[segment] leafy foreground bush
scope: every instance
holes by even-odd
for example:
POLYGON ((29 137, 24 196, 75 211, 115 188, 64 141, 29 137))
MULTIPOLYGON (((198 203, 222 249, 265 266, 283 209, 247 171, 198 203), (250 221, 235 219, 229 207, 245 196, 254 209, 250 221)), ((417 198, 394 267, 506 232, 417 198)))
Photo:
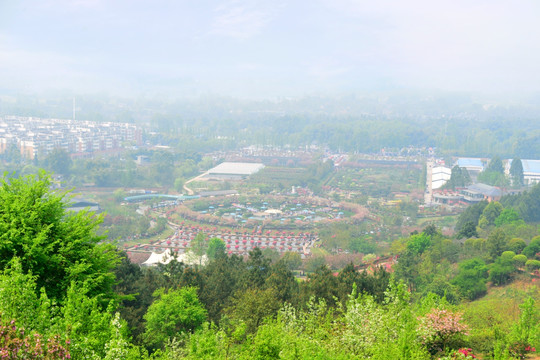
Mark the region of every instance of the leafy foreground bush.
POLYGON ((208 323, 199 331, 176 342, 171 343, 159 359, 174 359, 178 358, 195 359, 220 359, 227 358, 252 359, 431 359, 430 354, 420 341, 420 337, 417 331, 418 322, 409 303, 409 294, 403 285, 392 284, 386 293, 382 304, 377 303, 372 296, 357 294, 355 287, 345 307, 338 306, 334 308, 328 307, 325 301, 312 299, 304 310, 298 310, 288 305, 284 306, 275 319, 267 318, 254 334, 247 334, 245 325, 240 322, 224 324, 219 328, 208 323))
MULTIPOLYGON (((194 284, 207 291, 197 292, 196 288, 183 286, 171 279, 160 285, 166 289, 155 292, 156 299, 145 311, 142 337, 147 348, 133 342, 125 322, 116 311, 121 297, 135 300, 136 296, 114 294, 112 286, 116 280, 112 270, 119 261, 116 251, 94 235, 98 220, 90 214, 65 214, 62 194, 51 193, 47 177, 2 181, 0 188, 0 357, 6 359, 80 359, 103 360, 229 359, 427 359, 444 357, 454 359, 474 357, 466 347, 477 348, 484 343, 483 358, 506 359, 522 359, 539 347, 540 337, 540 315, 531 297, 522 305, 519 321, 512 325, 513 318, 504 326, 470 326, 470 332, 480 340, 476 344, 467 336, 468 328, 462 321, 461 314, 437 295, 429 294, 412 306, 406 285, 390 281, 386 291, 378 291, 388 284, 386 276, 371 285, 351 267, 336 278, 324 267, 307 281, 313 288, 311 301, 289 305, 296 282, 290 273, 276 271, 266 283, 269 263, 258 250, 245 264, 239 257, 222 257, 206 267, 215 270, 212 282, 194 284), (230 285, 227 297, 223 297, 223 284, 234 269, 243 266, 250 270, 237 275, 248 279, 235 288, 230 285), (221 312, 220 300, 230 298, 225 312, 221 312), (369 291, 372 295, 356 293, 357 288, 369 291), (340 277, 348 287, 338 287, 340 277), (207 321, 219 319, 219 326, 207 321), (494 328, 491 334, 486 332, 486 328, 494 328), (233 266, 220 267, 228 262, 233 266)), ((462 281, 456 284, 463 289, 478 290, 473 278, 480 273, 483 286, 486 273, 485 262, 473 260, 463 271, 462 281)), ((426 253, 427 237, 415 237, 415 246, 411 248, 409 259, 413 264, 416 251, 426 253)), ((510 261, 516 255, 508 253, 510 261)), ((191 268, 186 273, 196 274, 191 268)), ((468 319, 473 325, 475 317, 468 319)))
MULTIPOLYGON (((164 350, 154 354, 154 359, 366 359, 388 360, 393 359, 478 359, 475 351, 469 347, 471 343, 468 336, 469 326, 463 322, 461 313, 436 295, 428 295, 420 304, 410 305, 409 293, 404 286, 392 282, 382 303, 378 303, 369 295, 357 294, 355 288, 345 306, 329 307, 324 300, 311 300, 303 311, 286 304, 275 318, 269 318, 252 333, 247 332, 245 323, 224 318, 219 326, 208 323, 191 335, 181 335, 170 341, 164 350)), ((493 351, 484 354, 481 358, 506 359, 522 359, 535 350, 539 340, 539 313, 530 297, 521 307, 521 319, 505 332, 498 332, 493 341, 493 351)))

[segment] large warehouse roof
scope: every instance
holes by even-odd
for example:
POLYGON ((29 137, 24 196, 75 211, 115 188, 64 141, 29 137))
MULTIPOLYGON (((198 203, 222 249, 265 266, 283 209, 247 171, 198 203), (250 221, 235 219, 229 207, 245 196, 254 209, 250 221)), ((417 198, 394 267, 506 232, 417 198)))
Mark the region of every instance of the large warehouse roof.
POLYGON ((470 191, 473 191, 481 194, 487 196, 493 196, 493 197, 502 195, 502 191, 499 188, 491 186, 486 184, 481 183, 477 183, 475 184, 469 185, 466 189, 470 191))
MULTIPOLYGON (((523 159, 521 160, 524 174, 530 173, 531 174, 540 174, 540 160, 531 160, 523 159)), ((512 160, 509 160, 509 164, 511 167, 512 160)))
POLYGON ((248 176, 246 175, 251 175, 255 173, 264 168, 264 165, 260 163, 252 163, 230 162, 224 162, 213 168, 208 171, 209 174, 239 175, 248 176))
POLYGON ((458 167, 471 168, 477 168, 481 170, 482 170, 484 166, 480 158, 459 158, 457 162, 458 167))

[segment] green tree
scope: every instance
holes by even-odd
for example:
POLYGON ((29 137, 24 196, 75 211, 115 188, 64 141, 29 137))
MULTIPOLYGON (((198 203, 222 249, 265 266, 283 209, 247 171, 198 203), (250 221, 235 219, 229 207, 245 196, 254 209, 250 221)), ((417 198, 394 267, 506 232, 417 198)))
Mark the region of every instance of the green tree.
POLYGON ((481 256, 485 255, 487 246, 487 242, 486 239, 482 238, 470 238, 465 241, 464 246, 465 251, 469 254, 471 254, 474 256, 481 256))
POLYGON ((265 258, 270 259, 271 263, 273 263, 277 262, 280 258, 280 253, 275 249, 273 249, 269 247, 266 248, 261 250, 261 251, 265 258))
POLYGON ((42 334, 46 333, 52 325, 51 303, 43 290, 40 295, 36 290, 36 277, 31 274, 24 274, 21 262, 19 258, 15 257, 11 261, 6 268, 0 275, 0 314, 7 319, 17 319, 18 325, 26 329, 37 331, 42 334))
POLYGON ((502 174, 504 174, 504 169, 502 161, 500 157, 496 156, 494 156, 489 162, 487 167, 486 170, 487 171, 494 172, 502 174))
POLYGON ((502 205, 497 201, 493 201, 488 204, 484 209, 479 219, 478 224, 479 227, 484 229, 490 226, 495 226, 495 221, 500 215, 504 209, 502 205))
POLYGON ((314 256, 305 261, 304 269, 309 272, 314 272, 319 268, 322 266, 326 266, 326 261, 324 257, 322 256, 314 256))
POLYGON ((64 149, 54 148, 48 155, 45 160, 46 164, 47 164, 49 169, 50 169, 56 173, 64 175, 69 175, 71 168, 73 164, 72 160, 68 153, 64 149))
MULTIPOLYGON (((63 331, 72 342, 71 352, 74 359, 96 358, 104 358, 106 351, 105 346, 111 338, 111 322, 113 318, 111 311, 103 311, 101 306, 97 297, 92 297, 88 296, 88 289, 73 281, 66 293, 66 297, 62 311, 63 318, 60 322, 63 331)), ((127 334, 124 333, 122 337, 127 338, 127 334)), ((112 310, 111 307, 107 310, 112 310)))
POLYGON ((205 171, 211 168, 214 164, 212 157, 206 156, 202 158, 198 165, 201 170, 204 171, 205 171))
POLYGON ((485 208, 488 204, 488 202, 484 200, 476 204, 469 206, 465 210, 460 216, 456 224, 455 230, 459 232, 468 222, 472 222, 476 226, 477 226, 480 218, 485 208))
POLYGON ((28 164, 23 167, 20 173, 23 176, 40 173, 39 172, 39 168, 36 166, 32 164, 28 164))
POLYGON ((299 285, 298 282, 291 271, 287 267, 283 261, 279 261, 272 266, 271 272, 266 280, 265 285, 266 288, 271 288, 275 290, 275 294, 281 305, 285 302, 291 303, 298 300, 299 285))
POLYGON ((308 275, 308 281, 305 287, 303 287, 304 292, 304 298, 308 299, 314 296, 318 299, 323 299, 328 305, 335 305, 337 299, 339 295, 339 285, 330 269, 325 265, 320 267, 313 273, 308 275))
POLYGON ((524 185, 524 180, 523 167, 521 159, 515 157, 512 161, 510 168, 510 174, 512 178, 512 182, 514 186, 520 187, 524 185))
POLYGON ((293 270, 297 269, 301 266, 302 262, 300 254, 296 252, 285 252, 282 257, 281 260, 286 266, 289 270, 293 270))
POLYGON ((423 232, 422 233, 413 235, 410 238, 407 244, 407 249, 413 253, 418 255, 423 253, 430 245, 431 247, 431 236, 428 235, 423 232))
POLYGON ((522 253, 528 257, 529 258, 533 258, 536 254, 540 253, 540 236, 535 236, 531 241, 528 246, 524 248, 522 253))
POLYGON ((208 247, 206 252, 209 259, 214 259, 225 254, 226 249, 226 245, 224 241, 223 240, 216 237, 209 239, 208 247))
POLYGON ((449 189, 454 189, 457 187, 464 187, 471 184, 470 176, 467 170, 462 168, 456 165, 451 169, 451 177, 449 181, 443 187, 449 189))
POLYGON ((112 287, 115 281, 113 270, 118 261, 118 255, 113 245, 99 243, 103 238, 96 235, 95 231, 102 218, 85 212, 74 214, 65 214, 66 194, 50 191, 50 177, 43 172, 36 176, 32 175, 18 179, 2 179, 0 184, 0 269, 5 269, 13 257, 20 257, 24 272, 36 275, 37 289, 45 288, 47 295, 54 299, 61 300, 64 296, 72 281, 76 281, 88 290, 90 296, 99 296, 104 299, 113 297, 112 287))
MULTIPOLYGON (((107 358, 107 354, 114 350, 127 350, 129 346, 123 321, 117 316, 113 323, 112 304, 104 312, 98 297, 87 297, 88 290, 79 286, 73 282, 65 295, 63 302, 59 304, 49 300, 43 287, 40 294, 36 294, 36 277, 31 274, 24 274, 19 258, 13 258, 9 265, 0 276, 0 313, 6 318, 17 319, 18 325, 24 328, 25 332, 34 336, 51 336, 57 334, 71 342, 70 349, 72 358, 82 359, 87 358, 107 358), (119 329, 123 327, 124 331, 111 332, 112 327, 119 329), (114 347, 111 341, 115 342, 114 347)), ((32 357, 19 353, 20 358, 28 359, 32 357)))
POLYGON ((192 332, 200 327, 206 319, 208 313, 197 297, 196 288, 190 287, 185 287, 177 290, 170 290, 167 292, 163 289, 157 290, 154 294, 156 299, 148 309, 144 317, 146 321, 146 329, 144 335, 145 342, 150 346, 156 348, 162 347, 167 340, 184 333, 192 332))
POLYGON ((495 220, 494 223, 497 226, 502 226, 502 225, 518 223, 519 222, 524 223, 521 217, 517 211, 512 208, 505 208, 495 220))
POLYGON ((411 288, 416 289, 420 282, 419 269, 419 265, 422 261, 422 257, 416 253, 408 249, 407 249, 401 253, 399 257, 399 260, 395 267, 395 271, 397 278, 402 280, 406 282, 411 288))
POLYGON ((527 245, 523 239, 519 238, 514 238, 510 240, 508 244, 508 249, 511 251, 515 252, 516 254, 520 254, 524 249, 527 245))
POLYGON ((22 158, 21 152, 17 145, 12 143, 12 144, 8 145, 6 150, 1 154, 1 157, 6 161, 10 163, 13 163, 18 164, 21 162, 22 158))
MULTIPOLYGON (((540 312, 537 305, 535 307, 535 299, 529 296, 519 307, 520 307, 521 312, 519 321, 511 328, 510 338, 513 342, 523 346, 522 351, 518 351, 515 355, 519 358, 525 358, 528 352, 534 352, 530 348, 538 347, 540 344, 540 312), (525 348, 529 346, 529 351, 525 348)), ((538 265, 540 269, 540 261, 538 265)))
POLYGON ((122 202, 127 195, 125 191, 122 189, 117 189, 113 192, 113 196, 116 202, 122 202))
POLYGON ((499 256, 505 251, 508 250, 508 243, 506 235, 503 230, 497 228, 491 232, 487 239, 487 247, 490 258, 494 260, 499 256))
POLYGON ((200 287, 199 293, 199 297, 208 311, 209 320, 218 323, 221 318, 223 308, 227 306, 230 298, 242 285, 245 279, 247 270, 243 261, 239 256, 234 255, 230 256, 218 257, 206 266, 200 269, 203 286, 200 287))
POLYGON ((193 254, 199 259, 199 265, 202 264, 202 257, 205 253, 207 249, 207 245, 208 245, 206 241, 205 235, 203 232, 199 232, 191 242, 190 245, 190 249, 193 254))
POLYGON ((456 236, 459 239, 467 238, 466 239, 474 237, 478 237, 478 233, 476 229, 476 225, 471 221, 469 221, 463 226, 456 236))
MULTIPOLYGON (((139 265, 131 263, 126 253, 121 253, 121 262, 115 269, 117 283, 114 288, 115 291, 123 301, 119 305, 119 310, 121 317, 127 321, 135 342, 141 343, 140 338, 141 334, 144 333, 144 324, 143 317, 149 307, 154 299, 152 295, 159 287, 165 286, 164 280, 168 280, 155 268, 149 267, 141 268, 139 265)), ((171 261, 168 265, 176 265, 181 263, 171 261)), ((167 266, 167 270, 171 269, 167 266)), ((169 270, 168 274, 172 273, 169 270)))
POLYGON ((489 272, 489 279, 493 284, 497 286, 506 284, 511 280, 512 274, 516 271, 513 262, 513 258, 516 254, 510 251, 509 251, 504 253, 499 257, 498 257, 495 263, 491 264, 489 272))
POLYGON ((540 261, 538 260, 530 259, 532 260, 527 260, 525 264, 525 269, 526 267, 527 271, 532 271, 539 270, 540 268, 540 261))
POLYGON ((450 304, 458 304, 460 300, 459 290, 458 290, 457 286, 453 285, 442 276, 437 276, 431 283, 427 285, 424 291, 425 296, 430 293, 434 294, 442 298, 444 297, 450 304))
POLYGON ((516 205, 515 207, 521 215, 523 219, 527 222, 540 222, 540 183, 537 183, 531 190, 527 192, 522 194, 515 199, 516 205))
POLYGON ((267 317, 274 316, 282 305, 277 296, 276 290, 272 288, 262 289, 258 289, 250 289, 242 290, 235 294, 232 299, 231 306, 227 309, 225 311, 230 318, 242 321, 246 324, 248 333, 255 333, 262 322, 267 317))
POLYGON ((174 155, 170 152, 162 150, 152 152, 151 160, 152 164, 152 173, 157 181, 160 183, 172 184, 175 177, 173 176, 174 168, 174 155))
POLYGON ((474 258, 462 262, 458 266, 458 274, 451 282, 457 286, 462 296, 470 300, 473 300, 485 294, 487 290, 486 285, 486 279, 488 276, 488 270, 484 261, 478 258, 474 258))
POLYGON ((508 185, 508 180, 504 173, 504 169, 502 161, 499 156, 495 156, 495 157, 491 159, 489 163, 485 170, 478 175, 478 181, 489 184, 489 185, 498 186, 504 187, 508 185))
POLYGON ((524 267, 527 260, 527 258, 525 255, 521 254, 514 256, 514 258, 512 260, 516 268, 521 269, 524 267))
POLYGON ((251 288, 262 288, 266 280, 270 273, 271 269, 271 261, 263 255, 259 248, 255 248, 255 249, 249 252, 249 256, 248 260, 246 264, 247 269, 245 285, 251 288))

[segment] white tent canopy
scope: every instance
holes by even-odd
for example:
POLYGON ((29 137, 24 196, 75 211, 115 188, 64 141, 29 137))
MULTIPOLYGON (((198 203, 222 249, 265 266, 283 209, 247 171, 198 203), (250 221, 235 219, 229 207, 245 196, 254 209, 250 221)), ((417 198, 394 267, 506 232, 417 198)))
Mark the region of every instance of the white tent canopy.
MULTIPOLYGON (((168 264, 173 258, 173 253, 171 249, 167 249, 162 253, 158 253, 152 252, 150 256, 142 265, 149 266, 154 266, 159 263, 164 264, 168 264)), ((208 261, 207 255, 202 255, 200 258, 191 252, 186 252, 186 253, 178 255, 177 260, 178 262, 182 262, 189 265, 197 264, 206 265, 208 261)))

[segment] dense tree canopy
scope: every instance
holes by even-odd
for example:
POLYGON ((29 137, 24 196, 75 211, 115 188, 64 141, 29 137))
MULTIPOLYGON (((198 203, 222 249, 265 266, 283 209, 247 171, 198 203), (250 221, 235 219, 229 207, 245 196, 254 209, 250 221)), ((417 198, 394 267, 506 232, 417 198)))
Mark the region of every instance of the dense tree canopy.
POLYGON ((459 217, 455 227, 456 231, 460 231, 464 228, 467 223, 472 223, 476 227, 482 214, 488 203, 487 201, 481 201, 476 204, 469 206, 465 210, 459 217))
POLYGON ((540 222, 540 183, 535 185, 528 191, 515 195, 504 196, 501 200, 501 203, 506 207, 512 207, 520 214, 522 219, 526 222, 540 222))
POLYGON ((489 162, 487 166, 478 176, 478 181, 491 185, 495 186, 504 187, 509 184, 508 180, 504 172, 504 167, 501 158, 498 156, 494 156, 489 162))
POLYGON ((226 245, 224 241, 218 238, 211 238, 209 241, 207 251, 206 249, 207 255, 210 259, 214 259, 219 256, 223 256, 225 253, 226 249, 226 245))
POLYGON ((48 154, 45 160, 45 164, 49 167, 48 168, 56 173, 64 175, 68 175, 70 172, 73 163, 71 158, 67 151, 59 148, 55 148, 48 154))
POLYGON ((115 279, 113 270, 117 262, 115 246, 99 243, 102 239, 94 233, 102 217, 82 212, 75 214, 67 214, 65 209, 68 196, 64 193, 58 193, 50 190, 50 179, 44 172, 39 175, 20 178, 2 179, 0 185, 0 269, 4 269, 13 257, 20 257, 25 272, 31 272, 36 276, 38 289, 44 286, 48 295, 60 301, 73 280, 80 283, 91 293, 110 297, 115 279))
MULTIPOLYGON (((509 352, 518 340, 527 346, 538 344, 538 314, 525 307, 515 330, 505 322, 509 334, 502 338, 482 332, 475 341, 466 337, 466 326, 456 308, 466 309, 467 300, 477 300, 490 289, 507 284, 515 278, 529 279, 540 266, 537 257, 540 250, 537 225, 526 223, 524 214, 534 216, 536 189, 501 202, 481 203, 470 207, 460 216, 458 236, 445 235, 429 222, 422 232, 415 231, 391 244, 395 257, 387 258, 372 254, 347 265, 339 271, 326 265, 329 256, 320 255, 304 262, 297 253, 273 253, 271 258, 258 248, 245 257, 226 255, 224 241, 217 238, 207 240, 201 231, 192 245, 192 250, 209 256, 209 261, 192 266, 174 261, 154 268, 136 267, 123 256, 121 263, 114 248, 103 244, 94 233, 101 217, 88 214, 65 214, 66 194, 50 190, 48 176, 42 176, 4 180, 0 189, 0 314, 0 328, 10 318, 39 337, 65 347, 75 359, 98 359, 253 358, 404 359, 456 358, 460 345, 483 346, 484 355, 490 357, 496 347, 509 352), (293 270, 309 271, 301 279, 293 270), (395 270, 392 275, 384 269, 395 270)), ((339 235, 346 242, 357 238, 361 225, 351 223, 349 231, 339 235)), ((323 163, 319 163, 309 171, 323 178, 333 171, 323 163)))
POLYGON ((156 299, 149 308, 145 315, 146 325, 146 330, 144 337, 147 344, 156 347, 160 347, 165 343, 167 339, 175 336, 179 336, 182 332, 191 332, 199 328, 206 319, 207 312, 199 301, 195 288, 189 287, 185 287, 175 290, 172 289, 167 292, 163 289, 156 291, 154 295, 156 299))

